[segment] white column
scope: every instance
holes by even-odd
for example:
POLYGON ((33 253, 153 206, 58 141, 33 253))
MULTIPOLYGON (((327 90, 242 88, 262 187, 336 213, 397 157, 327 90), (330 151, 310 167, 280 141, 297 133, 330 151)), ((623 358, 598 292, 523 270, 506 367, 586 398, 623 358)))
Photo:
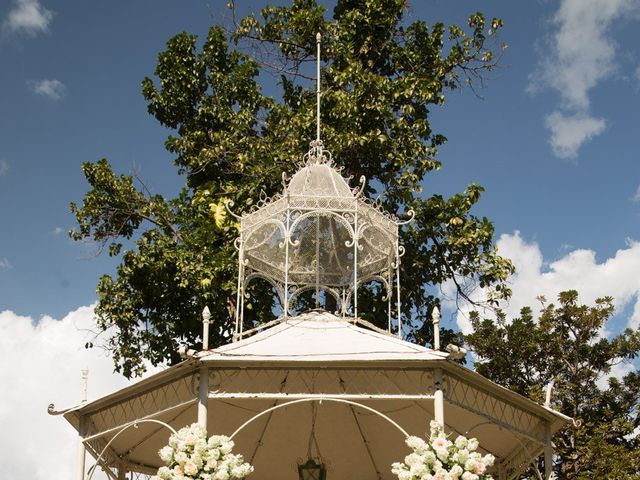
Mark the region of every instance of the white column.
POLYGON ((401 298, 400 273, 400 252, 399 241, 397 238, 395 243, 396 257, 396 284, 397 306, 397 317, 398 329, 397 336, 402 339, 402 337, 401 298))
MULTIPOLYGON (((86 422, 84 416, 81 416, 79 422, 79 437, 80 443, 79 448, 78 471, 79 480, 84 480, 85 476, 86 460, 86 447, 83 440, 86 432, 86 428, 85 426, 86 422)), ((84 369, 81 371, 82 387, 82 395, 81 402, 84 403, 87 401, 88 373, 88 369, 84 369)))
POLYGON ((80 442, 79 449, 78 472, 78 477, 80 480, 84 480, 85 476, 86 447, 83 441, 84 432, 85 430, 84 426, 85 424, 84 417, 81 417, 79 427, 79 438, 80 442))
POLYGON ((544 460, 544 466, 545 472, 544 476, 545 480, 552 480, 553 451, 550 425, 548 422, 545 427, 545 437, 544 460))
POLYGON ((208 405, 209 383, 209 372, 207 367, 201 367, 199 373, 200 377, 199 382, 199 391, 198 414, 198 424, 202 426, 207 430, 207 411, 208 405))
MULTIPOLYGON (((198 415, 198 424, 204 427, 205 431, 207 430, 207 413, 208 405, 209 383, 209 370, 205 367, 200 367, 199 390, 198 415)), ((203 325, 203 351, 207 351, 209 348, 209 326, 211 315, 210 311, 207 306, 205 306, 202 313, 203 325)))
POLYGON ((434 394, 434 416, 436 421, 444 428, 445 423, 444 420, 444 406, 443 383, 443 377, 441 369, 434 369, 434 385, 435 389, 434 394))

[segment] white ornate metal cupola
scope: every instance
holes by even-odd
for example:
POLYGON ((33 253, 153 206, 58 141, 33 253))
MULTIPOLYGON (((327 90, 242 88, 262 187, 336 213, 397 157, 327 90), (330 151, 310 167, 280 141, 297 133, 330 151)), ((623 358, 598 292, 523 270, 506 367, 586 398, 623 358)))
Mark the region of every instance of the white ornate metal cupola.
MULTIPOLYGON (((399 260, 404 251, 399 242, 399 228, 404 222, 384 211, 379 204, 370 201, 364 196, 365 176, 361 177, 358 186, 352 188, 333 163, 331 153, 326 150, 320 137, 320 70, 318 61, 317 106, 317 138, 310 145, 310 150, 304 155, 301 167, 288 182, 283 173, 283 193, 261 202, 252 210, 240 216, 240 235, 236 244, 239 251, 239 263, 236 323, 236 335, 243 330, 244 303, 247 295, 247 286, 253 279, 262 278, 271 284, 279 298, 283 317, 288 317, 301 293, 312 292, 316 308, 321 306, 322 297, 333 296, 338 315, 358 317, 358 288, 371 282, 379 282, 383 287, 388 307, 388 330, 392 329, 392 310, 396 312, 398 335, 401 333, 399 260)), ((414 214, 408 211, 409 221, 414 214)), ((318 35, 318 59, 320 54, 318 35)))

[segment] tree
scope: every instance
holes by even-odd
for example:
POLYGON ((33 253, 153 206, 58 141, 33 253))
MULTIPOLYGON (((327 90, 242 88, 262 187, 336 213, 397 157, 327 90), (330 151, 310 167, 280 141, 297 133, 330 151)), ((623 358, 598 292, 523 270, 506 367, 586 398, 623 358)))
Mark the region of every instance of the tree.
MULTIPOLYGON (((489 303, 509 295, 505 279, 513 270, 512 264, 498 255, 493 245, 493 224, 470 213, 483 189, 475 183, 451 198, 421 196, 421 182, 427 174, 442 167, 435 154, 447 138, 434 132, 429 122, 430 110, 445 104, 445 93, 472 82, 495 67, 497 59, 487 43, 503 23, 496 18, 488 24, 480 12, 469 16, 467 29, 422 21, 405 23, 406 0, 338 0, 330 20, 316 0, 294 0, 290 7, 265 7, 259 17, 252 15, 234 22, 234 28, 212 27, 203 43, 185 32, 174 36, 157 58, 156 80, 145 78, 141 87, 151 115, 173 132, 165 143, 186 183, 179 197, 170 200, 148 192, 130 176, 115 174, 106 160, 82 165, 90 188, 81 205, 71 205, 79 226, 71 232, 72 239, 92 239, 122 259, 115 276, 103 275, 97 287, 99 301, 96 312, 100 328, 111 333, 106 346, 113 352, 116 368, 128 376, 142 372, 144 359, 152 362, 175 361, 177 341, 199 345, 201 309, 208 304, 215 322, 210 345, 226 342, 235 308, 236 254, 233 245, 239 227, 223 208, 229 199, 242 208, 281 189, 281 172, 292 173, 315 133, 315 92, 305 72, 307 62, 315 61, 315 32, 323 33, 322 138, 346 176, 368 176, 367 197, 378 197, 387 210, 400 213, 415 209, 417 220, 400 232, 406 249, 402 269, 404 292, 403 316, 412 339, 422 342, 429 340, 428 313, 436 301, 427 287, 452 279, 463 297, 475 285, 492 287, 489 303), (266 71, 279 75, 280 99, 263 94, 258 75, 266 71)), ((272 316, 274 297, 272 290, 256 284, 245 320, 249 325, 272 316)), ((379 324, 385 307, 378 295, 364 291, 358 301, 369 320, 379 324)))
POLYGON ((612 338, 606 338, 607 322, 613 313, 612 297, 599 298, 593 306, 579 305, 577 291, 560 292, 557 306, 544 304, 539 319, 534 319, 530 308, 523 308, 519 317, 507 324, 503 315, 497 323, 491 319, 481 320, 477 314, 472 316, 473 333, 464 338, 477 356, 476 371, 496 382, 540 403, 544 401, 546 385, 554 381, 551 406, 574 419, 574 423, 557 434, 553 440, 555 447, 554 471, 563 479, 640 479, 640 439, 635 431, 640 425, 640 373, 633 370, 620 379, 611 376, 605 383, 606 377, 617 364, 634 360, 640 353, 640 330, 627 329, 612 338))

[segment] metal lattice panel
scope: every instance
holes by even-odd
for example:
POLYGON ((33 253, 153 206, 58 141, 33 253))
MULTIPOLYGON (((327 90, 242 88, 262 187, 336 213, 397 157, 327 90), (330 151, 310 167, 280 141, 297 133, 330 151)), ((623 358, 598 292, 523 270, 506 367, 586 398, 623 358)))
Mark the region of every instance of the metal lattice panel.
POLYGON ((453 375, 446 375, 444 385, 444 395, 447 401, 484 417, 499 425, 503 425, 511 430, 519 433, 531 439, 544 443, 544 433, 545 421, 537 416, 527 412, 493 394, 487 392, 453 375))
POLYGON ((103 452, 99 463, 93 468, 98 468, 102 470, 106 476, 113 480, 117 480, 117 470, 116 466, 119 465, 119 457, 109 448, 104 449, 107 445, 107 441, 102 438, 97 438, 92 441, 86 443, 86 447, 93 457, 97 459, 99 457, 101 452, 103 452))
POLYGON ((514 480, 531 465, 531 461, 539 456, 543 450, 543 445, 532 440, 522 439, 514 448, 513 452, 502 460, 500 464, 504 472, 505 478, 507 480, 514 480))
POLYGON ((172 408, 197 398, 198 387, 196 374, 189 374, 147 391, 127 398, 106 408, 92 412, 86 415, 87 429, 87 436, 94 435, 139 419, 143 416, 150 415, 172 408), (144 411, 144 415, 139 414, 144 411))
POLYGON ((209 379, 210 397, 220 397, 249 396, 263 394, 308 396, 315 394, 336 397, 354 395, 362 395, 382 398, 391 396, 418 397, 428 398, 434 393, 434 385, 431 371, 422 369, 392 369, 304 368, 290 369, 268 368, 211 369, 209 379))
POLYGON ((131 472, 129 478, 129 480, 149 480, 151 479, 153 475, 144 473, 135 472, 131 472))

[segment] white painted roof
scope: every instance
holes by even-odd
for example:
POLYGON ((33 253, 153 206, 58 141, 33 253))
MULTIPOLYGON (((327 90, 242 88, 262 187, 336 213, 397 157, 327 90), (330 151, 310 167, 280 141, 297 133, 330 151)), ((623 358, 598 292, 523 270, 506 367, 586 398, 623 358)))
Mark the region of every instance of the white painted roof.
POLYGON ((313 311, 295 317, 282 320, 279 324, 264 330, 250 337, 201 354, 203 361, 239 360, 243 361, 270 360, 295 361, 348 361, 371 360, 442 360, 449 355, 445 352, 439 352, 400 339, 394 335, 379 332, 364 328, 354 323, 353 319, 341 318, 324 311, 313 311))

